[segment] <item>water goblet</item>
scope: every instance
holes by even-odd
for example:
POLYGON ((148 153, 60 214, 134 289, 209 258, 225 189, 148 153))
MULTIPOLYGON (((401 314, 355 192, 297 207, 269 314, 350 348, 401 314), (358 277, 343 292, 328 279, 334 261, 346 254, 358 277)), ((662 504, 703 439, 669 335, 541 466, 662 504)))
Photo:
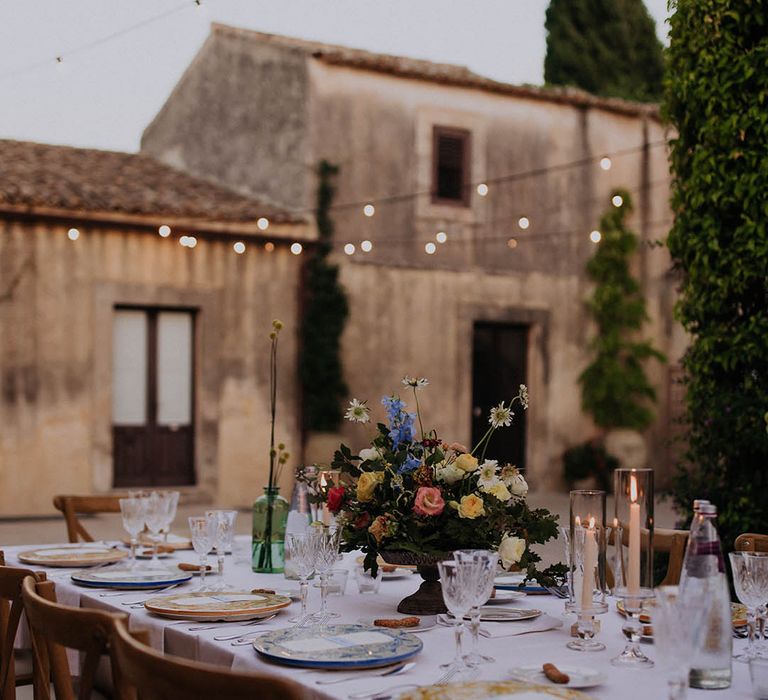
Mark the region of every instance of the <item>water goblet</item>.
POLYGON ((315 572, 320 538, 315 528, 310 528, 301 534, 287 534, 285 543, 286 553, 290 553, 291 560, 294 564, 294 570, 300 581, 301 614, 293 618, 288 621, 297 625, 307 619, 307 598, 309 586, 308 579, 315 572))
POLYGON ((656 658, 656 666, 661 669, 667 679, 669 700, 685 700, 689 679, 689 673, 692 662, 703 641, 706 631, 707 600, 703 595, 687 591, 684 597, 678 594, 678 587, 660 587, 654 590, 656 594, 655 603, 650 609, 654 642, 657 651, 656 658))
POLYGON ((749 636, 747 649, 742 653, 734 656, 735 660, 746 663, 760 654, 755 643, 755 625, 757 612, 765 603, 768 598, 768 553, 756 552, 731 552, 729 556, 733 575, 734 588, 738 598, 747 608, 747 615, 749 636))
POLYGON ((160 491, 158 493, 162 503, 162 513, 160 533, 162 534, 164 543, 167 544, 171 526, 175 518, 180 494, 178 491, 160 491))
POLYGON ((190 529, 193 548, 199 558, 201 582, 197 590, 202 591, 208 590, 205 584, 205 578, 207 566, 207 557, 213 546, 214 534, 214 529, 212 521, 208 518, 204 516, 193 516, 188 519, 190 529))
POLYGON ((462 635, 464 627, 464 618, 474 602, 474 588, 473 584, 477 574, 477 568, 475 563, 471 561, 464 561, 449 560, 438 563, 443 599, 454 620, 455 655, 450 667, 458 675, 466 673, 469 668, 462 655, 462 635))
POLYGON ((130 561, 129 568, 133 569, 137 567, 136 553, 136 549, 138 542, 138 535, 144 526, 145 519, 144 506, 144 501, 140 498, 124 498, 119 500, 123 525, 130 537, 130 561))
POLYGON ((233 510, 223 510, 219 509, 206 511, 206 516, 214 522, 214 540, 213 547, 217 556, 218 575, 223 576, 224 570, 224 559, 227 548, 231 551, 234 534, 234 526, 237 515, 237 511, 233 510))
POLYGON ((459 562, 470 562, 476 566, 476 576, 468 583, 473 584, 472 589, 473 596, 469 613, 470 617, 470 630, 472 638, 472 648, 469 654, 465 655, 464 659, 469 665, 474 666, 485 663, 493 663, 495 658, 479 653, 479 637, 481 608, 488 600, 493 590, 493 586, 498 564, 498 554, 487 550, 476 550, 467 549, 454 551, 454 559, 459 562))
POLYGON ((328 574, 335 564, 338 558, 341 531, 337 528, 324 527, 321 529, 317 527, 318 544, 317 549, 316 570, 320 577, 321 605, 318 615, 321 619, 326 619, 339 617, 339 613, 332 613, 327 610, 328 580, 328 574))
POLYGON ((156 561, 157 557, 160 532, 163 526, 165 515, 165 505, 163 497, 158 493, 153 491, 145 500, 145 524, 150 534, 150 538, 152 543, 152 552, 151 559, 153 565, 156 561))

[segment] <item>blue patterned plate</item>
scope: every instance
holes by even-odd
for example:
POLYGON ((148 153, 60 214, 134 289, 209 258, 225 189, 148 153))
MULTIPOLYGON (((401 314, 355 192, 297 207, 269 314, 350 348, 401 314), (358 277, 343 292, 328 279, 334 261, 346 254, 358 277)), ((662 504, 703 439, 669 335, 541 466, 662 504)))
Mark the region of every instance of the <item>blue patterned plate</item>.
POLYGON ((495 578, 494 583, 494 587, 498 590, 508 590, 521 591, 526 593, 535 595, 540 594, 549 594, 549 591, 533 580, 529 580, 522 588, 520 585, 524 579, 525 575, 521 573, 514 573, 510 574, 503 574, 495 578))
POLYGON ((296 627, 268 632, 256 638, 252 644, 258 653, 271 660, 285 665, 325 669, 348 669, 377 667, 396 663, 416 655, 423 647, 421 640, 413 634, 394 629, 370 627, 365 625, 339 624, 335 625, 320 625, 303 628, 296 627))
POLYGON ((150 589, 161 588, 189 581, 192 577, 191 573, 164 567, 157 566, 150 568, 138 568, 134 569, 122 568, 107 568, 81 571, 71 574, 72 581, 78 584, 91 587, 125 589, 150 589))

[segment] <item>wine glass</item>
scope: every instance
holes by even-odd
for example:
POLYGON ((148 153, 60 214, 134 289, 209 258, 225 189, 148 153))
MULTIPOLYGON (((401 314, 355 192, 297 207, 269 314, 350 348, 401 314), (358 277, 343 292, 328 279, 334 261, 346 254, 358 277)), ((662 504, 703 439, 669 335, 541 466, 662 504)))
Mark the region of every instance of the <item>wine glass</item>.
POLYGON ((498 563, 498 553, 482 550, 467 549, 454 551, 454 559, 458 562, 468 562, 474 564, 476 571, 474 577, 469 581, 473 594, 469 613, 470 617, 470 630, 472 637, 472 651, 463 657, 469 665, 474 666, 485 663, 493 663, 495 658, 479 653, 479 636, 481 608, 488 600, 492 592, 498 563))
POLYGON ((472 606, 475 599, 473 581, 476 576, 476 564, 471 561, 464 561, 449 560, 437 563, 440 575, 443 599, 454 620, 455 654, 454 659, 450 666, 458 674, 464 673, 469 669, 462 655, 462 636, 464 625, 464 617, 472 606))
POLYGON ((140 498, 123 498, 119 500, 123 525, 130 537, 130 562, 129 566, 131 569, 136 568, 137 564, 136 555, 136 549, 138 542, 138 535, 144 526, 145 518, 144 505, 144 500, 140 498))
POLYGON ((768 553, 756 552, 731 552, 729 555, 731 564, 735 591, 738 598, 747 608, 747 614, 749 635, 747 649, 741 654, 735 655, 734 659, 745 663, 759 654, 754 637, 756 611, 768 601, 768 553))
POLYGON ((654 644, 657 650, 656 659, 656 666, 661 668, 667 679, 669 700, 685 700, 691 664, 705 637, 708 605, 704 594, 687 591, 684 596, 679 595, 677 587, 664 586, 655 589, 656 596, 654 605, 650 607, 654 644))
POLYGON ((207 590, 205 583, 205 578, 207 566, 207 557, 213 546, 214 536, 214 526, 212 520, 204 516, 193 516, 188 519, 190 529, 193 548, 200 560, 200 570, 201 582, 198 590, 202 591, 207 590))
POLYGON ((218 574, 223 577, 224 569, 224 557, 227 550, 232 548, 232 542, 234 535, 234 527, 237 511, 233 510, 209 510, 205 513, 208 518, 212 520, 214 525, 214 539, 213 546, 217 556, 218 574))
POLYGON ((175 518, 180 494, 178 491, 160 491, 159 495, 162 501, 163 506, 162 513, 162 523, 160 531, 163 536, 164 543, 167 544, 171 526, 175 518))
POLYGON ((153 565, 157 559, 159 539, 159 535, 165 519, 165 505, 163 497, 158 493, 154 491, 145 499, 145 524, 150 533, 152 544, 152 550, 151 561, 153 565))
POLYGON ((316 528, 310 528, 302 533, 287 534, 285 543, 286 553, 289 553, 294 566, 295 572, 299 577, 300 583, 301 612, 299 616, 293 618, 288 621, 297 625, 307 619, 307 597, 309 585, 308 578, 315 572, 317 563, 319 541, 320 541, 316 528))
POLYGON ((317 615, 320 620, 339 617, 339 613, 332 613, 327 610, 328 578, 328 573, 337 561, 338 557, 341 530, 337 528, 323 527, 322 529, 317 528, 318 541, 317 546, 317 557, 315 563, 315 567, 320 579, 321 601, 321 606, 317 615))

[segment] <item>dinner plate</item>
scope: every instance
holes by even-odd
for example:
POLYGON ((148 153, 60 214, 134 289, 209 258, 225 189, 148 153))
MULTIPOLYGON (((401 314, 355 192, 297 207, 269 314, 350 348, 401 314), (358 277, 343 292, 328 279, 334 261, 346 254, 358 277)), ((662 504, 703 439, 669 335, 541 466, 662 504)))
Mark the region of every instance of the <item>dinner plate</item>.
POLYGON ((532 609, 504 607, 488 607, 484 606, 480 608, 480 620, 484 622, 503 622, 527 620, 533 619, 539 617, 543 611, 536 609, 532 609))
MULTIPOLYGON (((192 543, 189 537, 181 536, 169 533, 167 539, 161 535, 159 544, 177 550, 192 550, 192 543)), ((151 546, 154 542, 151 535, 145 532, 140 533, 138 538, 139 542, 142 546, 151 546)))
POLYGON ((521 587, 520 586, 526 576, 521 573, 512 573, 498 576, 494 579, 494 587, 498 590, 508 590, 521 591, 529 594, 538 595, 549 594, 549 591, 534 580, 527 581, 525 585, 521 587))
MULTIPOLYGON (((365 617, 367 618, 359 618, 357 622, 368 627, 374 627, 377 629, 391 629, 400 630, 406 632, 416 633, 423 632, 433 629, 437 626, 437 615, 432 615, 430 616, 419 616, 419 625, 415 627, 405 627, 393 628, 379 627, 374 625, 374 620, 379 618, 365 617)), ((392 618, 385 618, 388 619, 399 619, 394 617, 392 618)))
MULTIPOLYGON (((151 550, 141 549, 143 550, 137 550, 136 555, 136 559, 148 560, 152 560, 152 554, 151 550)), ((172 552, 158 552, 156 556, 157 559, 166 559, 172 556, 172 552)))
POLYGON ((377 628, 361 625, 340 624, 336 625, 319 625, 302 628, 296 627, 267 632, 254 639, 253 646, 259 654, 272 661, 291 666, 326 669, 347 669, 379 667, 396 663, 412 657, 421 651, 423 644, 417 636, 404 631, 385 628, 377 628))
POLYGON ((589 696, 578 690, 564 687, 556 687, 552 685, 541 685, 518 681, 479 681, 473 682, 434 686, 425 686, 400 694, 397 700, 488 700, 492 698, 504 698, 517 695, 524 696, 524 700, 549 700, 556 698, 567 700, 592 700, 589 696))
POLYGON ((161 588, 186 582, 193 578, 189 572, 182 572, 177 569, 159 567, 129 569, 124 567, 114 567, 76 572, 71 575, 72 581, 80 585, 101 588, 134 589, 152 589, 161 588))
POLYGON ((20 562, 36 566, 59 567, 87 567, 101 565, 120 561, 128 557, 128 552, 123 550, 101 545, 57 545, 27 550, 16 555, 20 562))
MULTIPOLYGON (((588 688, 597 686, 605 682, 606 674, 588 667, 581 667, 557 664, 558 669, 569 676, 569 681, 565 684, 559 684, 559 687, 568 688, 588 688)), ((510 669, 509 673, 515 680, 532 682, 546 685, 550 683, 544 673, 540 664, 535 664, 510 669)))
POLYGON ((497 588, 495 595, 486 601, 485 605, 506 605, 516 600, 520 600, 528 595, 522 591, 506 590, 498 590, 497 588))
POLYGON ((183 619, 214 619, 219 620, 250 619, 277 611, 291 604, 290 598, 273 594, 254 594, 247 591, 197 591, 158 597, 147 600, 144 604, 145 610, 161 616, 183 619))

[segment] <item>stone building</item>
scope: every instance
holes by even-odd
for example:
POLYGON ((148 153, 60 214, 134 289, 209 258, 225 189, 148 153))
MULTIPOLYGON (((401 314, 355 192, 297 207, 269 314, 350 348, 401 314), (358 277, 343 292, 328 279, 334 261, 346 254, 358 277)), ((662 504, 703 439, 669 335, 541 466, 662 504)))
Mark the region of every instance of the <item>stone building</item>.
MULTIPOLYGON (((288 328, 296 328, 301 257, 289 251, 298 240, 311 247, 314 227, 280 209, 174 170, 145 156, 0 140, 0 516, 50 513, 54 493, 94 493, 140 486, 180 486, 184 492, 209 502, 244 504, 257 495, 264 482, 269 443, 269 335, 272 317, 280 317, 288 328), (233 250, 237 241, 245 246, 243 255, 233 250)), ((282 335, 278 433, 288 444, 298 444, 295 332, 282 335)))
MULTIPOLYGON (((345 373, 352 395, 377 406, 379 396, 396 389, 403 374, 427 376, 431 384, 421 397, 422 408, 442 437, 468 442, 485 430, 488 406, 508 398, 522 380, 530 386, 531 408, 496 446, 497 455, 524 465, 535 488, 561 485, 561 455, 566 448, 596 434, 589 417, 581 412, 577 378, 589 360, 587 345, 593 331, 583 305, 590 289, 583 267, 595 248, 589 238, 616 187, 629 189, 636 207, 630 221, 642 240, 636 266, 651 317, 644 331, 669 358, 670 365, 649 364, 648 373, 658 393, 657 421, 648 432, 649 460, 663 483, 670 463, 668 442, 674 393, 670 378, 686 339, 671 317, 675 284, 666 250, 652 244, 665 236, 670 223, 665 131, 655 106, 595 97, 577 90, 515 86, 492 81, 462 68, 214 25, 210 36, 143 137, 142 151, 176 168, 216 181, 246 194, 266 197, 294 211, 309 211, 314 204, 317 163, 324 158, 340 167, 334 215, 337 251, 352 311, 342 344, 345 373), (354 255, 341 253, 346 244, 354 244, 354 255)), ((366 436, 347 424, 346 437, 358 448, 366 436)))

